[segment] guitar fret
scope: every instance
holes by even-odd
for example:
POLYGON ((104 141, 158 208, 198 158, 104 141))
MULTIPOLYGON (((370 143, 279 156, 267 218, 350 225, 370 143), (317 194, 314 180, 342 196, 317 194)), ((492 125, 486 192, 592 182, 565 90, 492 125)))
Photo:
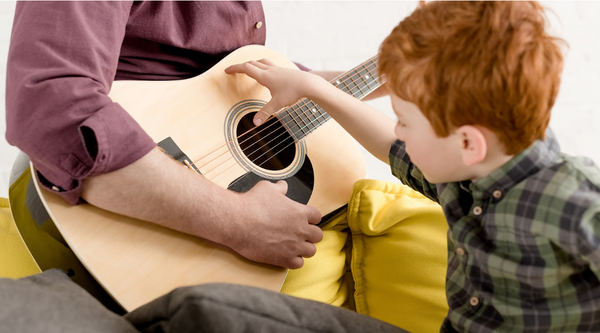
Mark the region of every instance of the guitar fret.
POLYGON ((310 129, 309 133, 313 131, 321 125, 322 125, 322 109, 312 101, 307 99, 303 99, 303 108, 305 111, 306 118, 309 119, 312 126, 310 129))
MULTIPOLYGON (((292 136, 298 141, 315 130, 331 118, 321 107, 308 99, 304 98, 289 108, 281 112, 278 116, 286 127, 292 136)), ((377 70, 377 63, 378 57, 375 56, 353 69, 331 81, 334 86, 355 98, 360 99, 367 95, 380 86, 377 70)))
POLYGON ((330 117, 320 106, 311 101, 312 107, 315 117, 315 122, 319 124, 318 126, 319 126, 326 122, 330 117))
POLYGON ((296 134, 300 132, 300 129, 293 117, 288 111, 284 111, 277 115, 277 116, 282 124, 295 139, 299 139, 298 135, 296 134))
POLYGON ((365 95, 360 87, 360 85, 356 82, 355 77, 356 76, 358 76, 358 73, 355 73, 354 75, 350 77, 350 79, 355 86, 357 90, 356 89, 356 93, 353 93, 353 96, 357 97, 359 96, 361 97, 365 95), (360 96, 359 94, 360 92, 360 96))
POLYGON ((313 126, 311 130, 311 132, 315 130, 315 129, 322 124, 318 122, 319 116, 319 111, 315 103, 307 99, 304 99, 304 105, 306 106, 307 112, 307 116, 313 126))
POLYGON ((343 91, 349 94, 350 94, 350 89, 349 89, 347 84, 345 83, 347 82, 341 82, 338 84, 338 88, 339 88, 343 91))
POLYGON ((302 110, 302 114, 298 116, 303 118, 306 125, 306 134, 310 133, 314 130, 316 126, 314 124, 313 120, 310 119, 311 113, 310 108, 309 110, 309 105, 306 104, 307 99, 303 99, 301 104, 300 105, 300 109, 302 110))
POLYGON ((369 69, 365 66, 363 64, 363 68, 361 68, 360 72, 360 76, 363 82, 370 88, 370 83, 372 83, 371 78, 372 80, 372 76, 370 74, 369 69))
POLYGON ((300 132, 302 131, 302 127, 300 123, 297 121, 297 117, 292 117, 292 119, 296 125, 296 126, 299 130, 300 132))
POLYGON ((300 125, 300 129, 304 135, 305 136, 309 133, 310 133, 307 128, 307 124, 305 119, 298 110, 298 109, 302 110, 302 106, 300 105, 296 105, 293 109, 297 116, 293 118, 296 119, 294 120, 298 119, 303 123, 301 124, 300 125))

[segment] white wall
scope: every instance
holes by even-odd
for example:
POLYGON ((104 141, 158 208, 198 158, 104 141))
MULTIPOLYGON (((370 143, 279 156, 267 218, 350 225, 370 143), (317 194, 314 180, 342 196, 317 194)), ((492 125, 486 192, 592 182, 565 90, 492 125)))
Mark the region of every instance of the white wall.
MULTIPOLYGON (((267 46, 284 54, 287 58, 304 64, 314 69, 348 70, 376 53, 380 43, 396 24, 416 7, 416 1, 266 1, 264 5, 268 30, 267 46)), ((556 133, 564 151, 576 155, 587 155, 600 165, 600 54, 600 19, 600 2, 542 2, 554 11, 557 17, 552 17, 552 31, 567 40, 570 46, 566 59, 562 85, 553 113, 551 125, 556 133)), ((17 150, 7 144, 4 138, 5 127, 4 102, 6 59, 15 1, 0 1, 0 92, 0 133, 0 196, 7 197, 8 177, 13 160, 17 150)), ((386 165, 367 155, 370 178, 393 180, 386 165)), ((389 100, 385 98, 370 103, 392 117, 389 100)))

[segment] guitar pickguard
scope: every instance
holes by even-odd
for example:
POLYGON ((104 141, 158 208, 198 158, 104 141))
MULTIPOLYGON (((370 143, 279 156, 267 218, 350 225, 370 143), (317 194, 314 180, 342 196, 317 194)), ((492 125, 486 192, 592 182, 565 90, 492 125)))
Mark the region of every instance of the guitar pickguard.
MULTIPOLYGON (((282 179, 288 183, 288 191, 285 195, 289 198, 303 204, 307 204, 312 194, 314 186, 314 171, 309 158, 307 157, 299 170, 291 177, 282 179)), ((265 178, 251 172, 249 172, 235 180, 227 189, 240 193, 244 193, 250 189, 260 181, 267 180, 275 183, 275 180, 265 178)))

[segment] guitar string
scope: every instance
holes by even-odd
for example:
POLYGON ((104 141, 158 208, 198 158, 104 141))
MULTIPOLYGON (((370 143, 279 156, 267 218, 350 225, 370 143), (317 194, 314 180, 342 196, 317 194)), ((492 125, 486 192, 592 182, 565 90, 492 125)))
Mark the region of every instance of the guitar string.
MULTIPOLYGON (((339 77, 330 82, 340 85, 344 83, 348 93, 356 95, 361 92, 363 97, 379 86, 375 74, 370 78, 365 76, 373 74, 373 67, 376 67, 375 62, 377 57, 373 57, 349 72, 349 75, 340 75, 348 77, 339 81, 339 77), (355 87, 349 88, 349 82, 353 83, 355 87), (376 80, 369 81, 372 77, 376 80), (358 89, 356 92, 352 92, 354 89, 358 89), (375 83, 375 87, 370 86, 375 83), (362 90, 366 88, 366 92, 362 90)), ((298 132, 291 132, 294 136, 301 132, 306 135, 310 133, 316 128, 315 122, 321 125, 320 121, 324 119, 328 120, 329 115, 322 112, 316 116, 316 107, 321 112, 322 108, 307 98, 303 98, 285 110, 290 110, 299 109, 308 121, 308 123, 297 113, 298 117, 294 117, 293 114, 288 114, 292 120, 282 124, 285 125, 295 122, 298 128, 298 132), (300 119, 304 126, 302 126, 296 119, 300 119), (312 124, 313 130, 309 129, 312 124), (311 113, 314 120, 310 118, 311 113), (308 129, 308 133, 303 130, 308 129)), ((268 145, 274 140, 286 133, 285 131, 272 139, 264 145, 259 147, 249 154, 245 155, 249 157, 257 151, 268 145)), ((259 166, 265 163, 295 142, 292 137, 292 142, 261 163, 259 166)), ((210 170, 203 172, 205 176, 233 158, 229 158, 210 170)), ((277 124, 277 120, 276 120, 253 135, 258 135, 273 125, 277 124)), ((225 151, 200 167, 201 168, 207 165, 229 151, 225 151)), ((266 151, 258 157, 251 161, 253 163, 274 149, 271 149, 266 151)), ((227 145, 227 144, 214 150, 210 153, 199 159, 195 163, 205 158, 209 155, 227 145)), ((237 164, 234 164, 213 177, 214 180, 221 174, 237 164)), ((244 153, 259 141, 257 141, 242 150, 244 153)), ((256 128, 256 127, 238 136, 239 138, 256 128)), ((239 144, 243 143, 252 138, 251 136, 239 144)), ((267 133, 266 138, 275 131, 267 133)), ((271 116, 267 121, 276 118, 271 116)), ((277 129, 283 128, 279 126, 277 129)))
MULTIPOLYGON (((360 79, 366 84, 362 87, 354 81, 354 77, 352 77, 357 75, 351 75, 346 79, 339 81, 345 83, 349 80, 354 82, 355 88, 359 88, 358 89, 357 93, 360 92, 364 94, 363 96, 367 94, 379 86, 376 79, 370 83, 376 84, 373 89, 369 84, 369 82, 364 79, 364 76, 361 76, 366 69, 367 74, 371 74, 370 68, 374 63, 374 62, 368 65, 364 65, 369 61, 374 60, 375 57, 369 60, 361 65, 357 66, 354 70, 358 75, 358 79, 360 79), (362 88, 368 88, 366 94, 362 88), (360 70, 356 69, 360 68, 360 70)), ((203 174, 209 179, 213 180, 231 168, 237 165, 237 163, 234 163, 228 167, 224 169, 212 178, 207 177, 207 174, 215 170, 224 164, 228 162, 234 158, 229 158, 203 174)), ((291 108, 300 104, 304 106, 311 105, 307 108, 303 110, 301 105, 299 108, 303 111, 304 115, 310 109, 315 107, 322 108, 307 98, 303 98, 298 102, 294 104, 291 108), (307 101, 314 104, 312 105, 308 104, 307 101)), ((260 166, 279 154, 280 153, 295 142, 292 136, 292 142, 287 145, 282 149, 278 151, 264 161, 259 164, 260 166)), ((317 122, 321 119, 325 119, 327 117, 331 117, 325 113, 321 113, 318 117, 314 117, 317 122)), ((274 149, 269 149, 262 154, 258 157, 250 161, 255 163, 259 158, 263 156, 274 149)), ((302 127, 298 126, 298 132, 291 132, 295 135, 301 131, 304 132, 303 129, 309 126, 302 127)), ((330 82, 337 82, 337 78, 330 82)), ((314 125, 314 121, 310 121, 309 123, 314 125)), ((229 185, 234 185, 237 181, 235 181, 229 185)), ((256 151, 263 148, 260 147, 254 151, 256 151)), ((297 125, 301 125, 297 121, 296 122, 297 125)), ((279 143, 272 148, 277 146, 282 143, 279 143)), ((349 92, 352 92, 352 89, 349 89, 349 92)), ((306 117, 309 119, 311 117, 306 117)), ((348 87, 346 84, 346 88, 348 87)), ((289 124, 290 122, 285 124, 289 124)))
MULTIPOLYGON (((268 118, 266 122, 263 124, 248 130, 240 135, 221 146, 216 148, 204 156, 193 162, 196 163, 206 158, 219 150, 219 149, 226 148, 226 150, 197 168, 203 168, 223 155, 230 151, 227 147, 230 144, 235 140, 240 138, 258 127, 263 127, 261 130, 253 135, 258 135, 273 125, 277 124, 277 121, 273 121, 268 126, 264 127, 268 121, 272 120, 276 120, 275 114, 268 118)), ((366 75, 372 74, 373 67, 377 68, 375 63, 377 56, 375 56, 352 70, 345 74, 341 74, 340 76, 347 76, 347 78, 340 81, 338 77, 331 81, 331 83, 335 82, 340 86, 343 82, 348 89, 348 80, 355 81, 351 78, 355 74, 362 75, 362 71, 366 71, 366 75), (349 73, 353 73, 353 75, 345 75, 349 73), (360 68, 360 72, 356 71, 360 68)), ((292 109, 303 101, 305 99, 301 99, 294 104, 281 110, 286 111, 292 109)), ((291 120, 286 123, 282 123, 284 126, 294 122, 298 123, 292 114, 291 116, 290 115, 291 120)), ((253 138, 252 135, 238 144, 240 145, 253 138)), ((353 82, 359 90, 362 90, 359 85, 353 82)), ((246 148, 248 148, 259 142, 257 141, 246 148)), ((368 87, 370 88, 368 83, 363 79, 368 87)), ((350 93, 353 89, 349 89, 350 93)), ((305 109, 303 113, 307 113, 305 109)), ((311 120, 310 124, 314 124, 311 120)), ((318 118, 314 120, 318 120, 318 118)))

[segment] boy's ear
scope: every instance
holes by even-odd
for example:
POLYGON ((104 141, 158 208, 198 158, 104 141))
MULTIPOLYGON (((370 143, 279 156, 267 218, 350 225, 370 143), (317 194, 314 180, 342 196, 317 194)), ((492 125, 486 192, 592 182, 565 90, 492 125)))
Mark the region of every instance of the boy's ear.
POLYGON ((470 125, 463 125, 457 129, 457 133, 461 141, 461 154, 463 162, 466 166, 472 166, 482 162, 486 157, 488 150, 488 145, 486 137, 481 130, 474 126, 470 125))

